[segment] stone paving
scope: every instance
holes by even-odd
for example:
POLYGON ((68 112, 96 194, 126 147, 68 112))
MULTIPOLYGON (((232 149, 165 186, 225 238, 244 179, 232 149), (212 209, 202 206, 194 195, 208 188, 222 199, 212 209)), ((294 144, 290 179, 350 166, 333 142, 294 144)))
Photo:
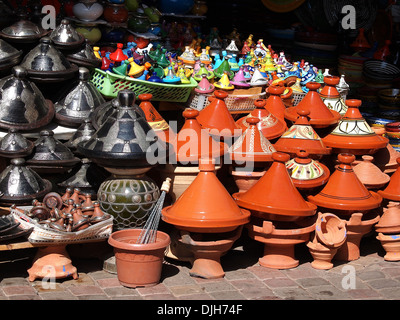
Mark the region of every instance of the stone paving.
POLYGON ((222 258, 222 264, 226 274, 224 278, 211 280, 197 278, 189 276, 190 264, 167 258, 163 267, 162 278, 159 284, 152 287, 131 289, 121 286, 116 275, 103 270, 103 261, 97 257, 81 257, 85 250, 79 251, 83 246, 70 252, 73 263, 78 269, 79 279, 75 280, 71 278, 57 280, 54 288, 46 289, 40 279, 29 283, 27 270, 31 265, 36 249, 27 249, 10 251, 11 257, 5 257, 6 253, 1 252, 0 277, 0 299, 5 300, 199 300, 203 301, 218 300, 382 300, 400 300, 400 262, 388 262, 383 259, 384 251, 374 235, 363 238, 361 244, 361 257, 357 260, 349 262, 334 261, 334 267, 329 270, 317 270, 311 267, 312 258, 305 244, 296 245, 296 258, 300 260, 300 266, 287 270, 276 270, 263 267, 257 263, 263 249, 262 245, 242 235, 231 251, 222 258), (349 280, 351 273, 355 275, 354 283, 349 280))

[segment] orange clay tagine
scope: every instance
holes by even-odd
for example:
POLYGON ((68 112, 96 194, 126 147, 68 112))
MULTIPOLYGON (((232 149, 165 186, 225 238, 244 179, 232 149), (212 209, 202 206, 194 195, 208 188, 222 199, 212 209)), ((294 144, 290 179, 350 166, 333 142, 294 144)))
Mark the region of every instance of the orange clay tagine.
POLYGON ((233 196, 239 206, 251 210, 254 214, 263 218, 273 218, 279 220, 297 220, 301 218, 314 215, 317 209, 315 205, 305 201, 293 183, 286 168, 285 164, 290 158, 288 154, 275 152, 272 156, 274 162, 261 178, 247 191, 243 193, 235 193, 233 196))
POLYGON ((335 125, 340 121, 341 116, 338 112, 334 110, 330 110, 324 103, 319 95, 318 90, 322 84, 315 82, 310 82, 305 85, 310 90, 308 92, 297 106, 287 108, 285 111, 285 118, 293 122, 295 122, 298 116, 298 110, 305 110, 309 111, 309 124, 315 128, 325 128, 330 126, 335 125))
POLYGON ((331 149, 325 146, 322 139, 318 135, 310 124, 308 118, 309 112, 308 110, 298 109, 297 112, 299 116, 296 121, 278 140, 274 145, 274 146, 277 151, 289 153, 295 156, 298 150, 306 150, 311 155, 316 155, 320 156, 329 154, 331 153, 331 149))
POLYGON ((361 182, 365 185, 367 189, 379 189, 385 186, 389 182, 390 178, 387 174, 383 173, 373 162, 374 158, 370 155, 362 156, 363 161, 354 166, 353 169, 355 173, 361 182))
POLYGON ((372 191, 369 192, 354 172, 351 163, 355 160, 355 156, 351 154, 338 154, 338 160, 340 163, 321 192, 314 196, 309 194, 308 200, 312 203, 320 207, 335 210, 339 210, 346 214, 351 213, 371 210, 379 207, 383 197, 372 191))
POLYGON ((250 117, 255 117, 261 120, 257 124, 258 128, 267 139, 271 140, 279 137, 287 130, 287 126, 285 121, 279 120, 276 116, 266 109, 266 100, 262 99, 258 99, 254 101, 255 109, 248 114, 247 116, 243 117, 236 121, 236 124, 243 129, 249 128, 249 123, 245 120, 250 117))
MULTIPOLYGON (((390 181, 387 187, 383 190, 379 190, 378 192, 383 198, 394 201, 400 201, 400 166, 399 166, 395 172, 393 174, 390 179, 390 181)), ((397 158, 396 162, 400 165, 400 158, 397 158)))
POLYGON ((334 153, 351 153, 355 155, 373 154, 378 150, 387 146, 388 139, 380 135, 377 135, 371 128, 361 114, 359 108, 361 105, 361 100, 353 99, 349 99, 345 101, 348 108, 346 113, 332 132, 322 139, 325 145, 332 148, 334 153))

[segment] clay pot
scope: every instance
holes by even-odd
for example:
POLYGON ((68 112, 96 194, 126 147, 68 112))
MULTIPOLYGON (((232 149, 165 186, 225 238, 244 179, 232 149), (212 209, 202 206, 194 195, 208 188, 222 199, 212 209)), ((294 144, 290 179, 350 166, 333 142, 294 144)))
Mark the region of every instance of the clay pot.
POLYGON ((389 202, 387 208, 383 208, 383 213, 379 221, 375 226, 375 228, 376 232, 385 234, 399 234, 400 232, 400 203, 396 202, 389 202))
POLYGON ((114 249, 118 279, 122 286, 133 288, 153 286, 159 283, 161 276, 165 250, 170 243, 170 239, 169 235, 161 231, 157 231, 156 240, 154 243, 142 244, 137 244, 136 242, 142 230, 143 229, 126 229, 112 233, 107 241, 114 249))
POLYGON ((363 161, 353 167, 354 172, 360 180, 366 187, 368 189, 379 189, 385 186, 389 182, 390 178, 387 174, 384 173, 372 162, 374 158, 369 155, 362 156, 363 161))
MULTIPOLYGON (((398 167, 391 177, 388 185, 383 191, 381 190, 378 191, 378 194, 382 196, 383 198, 394 201, 400 201, 400 167, 398 167)), ((395 159, 400 166, 400 158, 395 159)))
POLYGON ((380 241, 382 246, 386 252, 385 257, 384 255, 384 260, 389 261, 400 261, 400 235, 398 234, 384 235, 386 234, 379 233, 377 237, 376 238, 380 241))

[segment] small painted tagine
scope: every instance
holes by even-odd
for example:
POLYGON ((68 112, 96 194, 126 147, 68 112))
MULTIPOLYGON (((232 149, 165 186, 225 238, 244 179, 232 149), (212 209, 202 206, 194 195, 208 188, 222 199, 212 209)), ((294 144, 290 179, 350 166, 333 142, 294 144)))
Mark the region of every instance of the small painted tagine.
POLYGON ((373 154, 381 148, 385 148, 388 142, 388 139, 375 133, 360 113, 359 108, 361 105, 361 100, 353 99, 349 99, 345 101, 348 109, 346 113, 333 131, 322 139, 325 145, 332 148, 334 153, 351 153, 355 155, 373 154))

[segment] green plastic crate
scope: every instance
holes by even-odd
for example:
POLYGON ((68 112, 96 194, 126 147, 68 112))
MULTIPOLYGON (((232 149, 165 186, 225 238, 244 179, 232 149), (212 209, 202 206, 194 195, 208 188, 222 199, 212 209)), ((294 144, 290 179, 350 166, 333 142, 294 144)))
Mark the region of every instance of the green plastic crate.
POLYGON ((156 83, 137 79, 126 76, 122 76, 96 68, 91 80, 91 81, 96 87, 100 93, 106 97, 113 98, 117 97, 119 91, 126 89, 134 91, 137 98, 140 94, 147 93, 151 93, 153 96, 152 101, 183 102, 187 101, 193 89, 197 86, 197 81, 190 77, 191 84, 176 84, 156 83))

